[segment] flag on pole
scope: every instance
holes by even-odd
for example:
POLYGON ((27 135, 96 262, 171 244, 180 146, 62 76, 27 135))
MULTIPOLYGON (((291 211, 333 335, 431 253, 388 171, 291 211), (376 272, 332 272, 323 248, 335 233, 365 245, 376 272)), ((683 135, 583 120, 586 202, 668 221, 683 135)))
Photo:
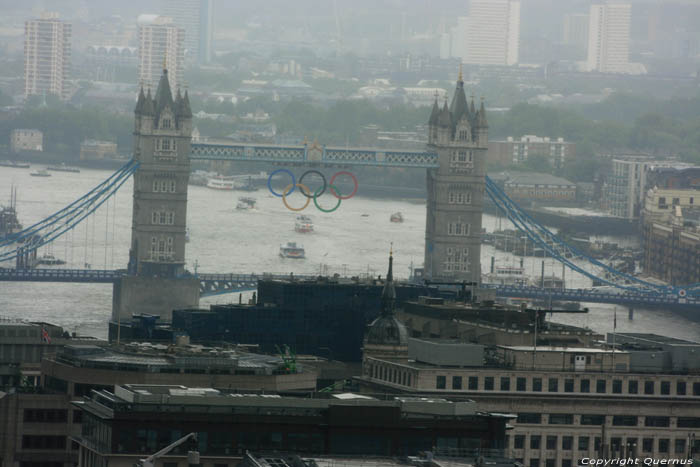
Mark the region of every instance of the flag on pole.
POLYGON ((42 342, 49 344, 51 343, 51 340, 48 332, 43 326, 41 335, 42 339, 42 342))

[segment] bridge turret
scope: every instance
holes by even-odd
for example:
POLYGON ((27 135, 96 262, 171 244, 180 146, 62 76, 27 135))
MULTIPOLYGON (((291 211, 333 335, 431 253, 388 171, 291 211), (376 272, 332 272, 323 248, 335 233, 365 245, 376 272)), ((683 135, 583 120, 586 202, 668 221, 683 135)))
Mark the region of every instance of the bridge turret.
POLYGON ((485 167, 488 142, 488 128, 484 110, 475 111, 473 99, 468 106, 461 71, 450 107, 445 104, 437 117, 437 122, 429 131, 437 133, 437 137, 429 137, 428 150, 438 154, 439 167, 427 171, 427 187, 428 195, 426 229, 425 274, 427 278, 459 281, 480 282, 480 239, 482 208, 485 180, 485 167))

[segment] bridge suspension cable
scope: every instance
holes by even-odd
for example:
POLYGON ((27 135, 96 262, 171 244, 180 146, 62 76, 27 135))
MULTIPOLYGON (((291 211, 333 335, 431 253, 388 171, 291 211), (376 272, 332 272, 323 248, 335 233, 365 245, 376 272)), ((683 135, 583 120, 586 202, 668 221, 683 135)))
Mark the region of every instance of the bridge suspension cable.
MULTIPOLYGON (((138 162, 131 160, 104 181, 99 184, 89 192, 67 206, 44 219, 1 241, 0 242, 0 262, 14 260, 19 256, 35 250, 51 242, 65 233, 73 229, 97 209, 119 189, 138 167, 138 162)), ((86 224, 86 237, 88 232, 86 224)))
MULTIPOLYGON (((517 229, 524 233, 554 259, 564 264, 574 271, 578 272, 591 279, 619 289, 639 293, 649 293, 656 294, 677 293, 685 287, 661 285, 652 283, 617 270, 583 253, 574 247, 567 244, 545 227, 537 222, 522 209, 487 176, 485 191, 503 214, 514 224, 517 229), (572 260, 581 260, 603 271, 603 278, 577 264, 572 260)), ((694 293, 695 284, 686 288, 689 293, 694 293)))

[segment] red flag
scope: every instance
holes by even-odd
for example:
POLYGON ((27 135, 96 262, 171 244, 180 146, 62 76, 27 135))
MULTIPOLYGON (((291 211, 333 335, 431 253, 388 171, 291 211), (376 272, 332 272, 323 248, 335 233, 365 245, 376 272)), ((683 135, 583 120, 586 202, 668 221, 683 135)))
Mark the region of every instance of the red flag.
POLYGON ((42 341, 49 344, 51 343, 51 340, 49 334, 46 329, 42 327, 42 341))

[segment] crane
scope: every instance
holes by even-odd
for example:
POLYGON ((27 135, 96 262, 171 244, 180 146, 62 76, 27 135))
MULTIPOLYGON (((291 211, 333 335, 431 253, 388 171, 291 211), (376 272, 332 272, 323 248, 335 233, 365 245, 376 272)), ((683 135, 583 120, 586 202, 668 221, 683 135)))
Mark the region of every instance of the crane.
MULTIPOLYGON (((162 456, 167 454, 175 448, 189 440, 196 442, 197 440, 197 433, 192 432, 169 445, 157 452, 146 458, 139 460, 135 467, 154 467, 154 461, 162 456)), ((198 451, 188 451, 187 457, 189 466, 195 466, 199 465, 199 460, 200 456, 198 451)))

